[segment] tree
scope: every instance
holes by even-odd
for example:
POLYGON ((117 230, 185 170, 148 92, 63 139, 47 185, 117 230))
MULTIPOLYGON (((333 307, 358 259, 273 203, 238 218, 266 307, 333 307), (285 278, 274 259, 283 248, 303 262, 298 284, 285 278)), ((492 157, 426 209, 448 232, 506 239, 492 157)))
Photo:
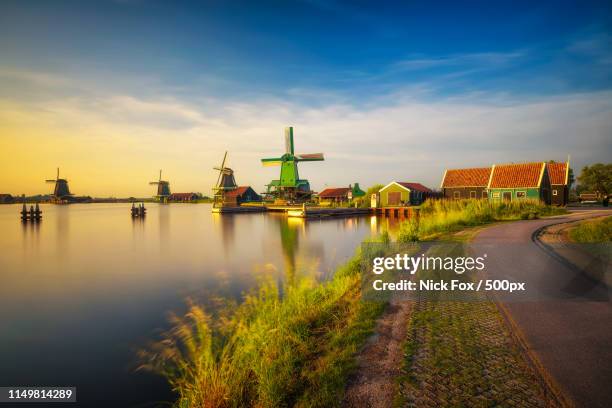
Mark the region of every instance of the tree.
POLYGON ((600 195, 608 195, 612 190, 612 163, 607 164, 597 163, 590 166, 585 166, 582 171, 578 179, 581 191, 592 191, 600 195))

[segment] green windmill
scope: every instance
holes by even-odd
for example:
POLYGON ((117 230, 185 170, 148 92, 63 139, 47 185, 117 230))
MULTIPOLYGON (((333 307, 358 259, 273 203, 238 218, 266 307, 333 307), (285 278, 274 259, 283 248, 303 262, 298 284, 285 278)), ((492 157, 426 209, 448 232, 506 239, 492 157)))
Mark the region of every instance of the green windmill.
POLYGON ((267 186, 267 194, 272 196, 276 199, 294 202, 307 200, 312 194, 308 180, 299 178, 297 162, 320 161, 324 160, 323 153, 305 154, 294 154, 294 148, 293 127, 287 127, 285 130, 285 152, 281 157, 261 159, 263 166, 281 166, 280 179, 271 181, 267 186))

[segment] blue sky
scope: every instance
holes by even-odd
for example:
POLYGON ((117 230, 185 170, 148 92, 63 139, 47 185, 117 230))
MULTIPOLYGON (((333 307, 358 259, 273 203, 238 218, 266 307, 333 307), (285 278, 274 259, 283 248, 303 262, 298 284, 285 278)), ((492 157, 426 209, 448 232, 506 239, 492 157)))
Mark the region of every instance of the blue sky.
MULTIPOLYGON (((371 175, 354 171, 367 182, 417 178, 435 186, 446 163, 430 163, 440 155, 440 145, 423 146, 423 135, 437 134, 449 148, 448 157, 458 147, 447 141, 457 140, 465 148, 485 148, 491 155, 486 159, 447 160, 448 165, 481 165, 493 161, 561 159, 572 153, 580 165, 610 157, 609 94, 612 83, 612 7, 609 2, 426 2, 246 1, 178 2, 149 0, 97 1, 3 1, 0 6, 0 101, 15 109, 10 119, 18 129, 18 113, 45 114, 51 124, 74 134, 76 118, 87 118, 98 127, 114 126, 112 131, 138 140, 130 126, 148 127, 158 140, 193 146, 196 140, 211 146, 209 161, 227 147, 241 160, 279 148, 283 121, 301 127, 306 147, 327 152, 340 161, 322 170, 312 169, 313 175, 327 179, 312 182, 316 186, 347 183, 352 180, 324 175, 375 157, 412 152, 422 158, 400 172, 391 167, 371 175), (369 146, 367 134, 356 135, 366 127, 374 139, 382 131, 396 134, 412 127, 420 132, 393 139, 402 147, 389 152, 369 146), (566 134, 567 144, 547 151, 560 129, 557 112, 573 123, 584 122, 585 128, 575 128, 582 138, 582 145, 571 144, 572 135, 566 134), (271 139, 252 137, 259 142, 248 148, 224 132, 243 134, 264 130, 264 125, 274 126, 271 139), (507 129, 497 134, 495 124, 509 126, 507 108, 518 110, 510 115, 516 122, 536 123, 530 129, 514 128, 517 144, 507 143, 507 129), (539 128, 542 141, 533 145, 531 154, 518 154, 526 149, 517 141, 538 138, 539 128), (429 122, 403 120, 402 109, 418 113, 429 122), (485 119, 489 138, 473 136, 485 119), (453 134, 453 118, 459 118, 465 129, 453 134), (478 109, 472 122, 467 124, 465 110, 478 109), (543 107, 544 114, 534 116, 533 106, 543 107), (119 111, 111 108, 124 101, 125 107, 119 111), (385 118, 396 118, 394 127, 385 122, 385 118), (127 126, 122 130, 115 126, 122 121, 127 126), (350 128, 350 117, 357 128, 350 128)), ((253 176, 252 182, 261 184, 272 175, 258 169, 263 176, 253 176)), ((197 182, 184 167, 175 177, 197 182)), ((157 156, 169 153, 166 148, 148 153, 157 156)), ((72 163, 68 154, 57 161, 72 163)), ((116 151, 115 158, 129 152, 116 151)))

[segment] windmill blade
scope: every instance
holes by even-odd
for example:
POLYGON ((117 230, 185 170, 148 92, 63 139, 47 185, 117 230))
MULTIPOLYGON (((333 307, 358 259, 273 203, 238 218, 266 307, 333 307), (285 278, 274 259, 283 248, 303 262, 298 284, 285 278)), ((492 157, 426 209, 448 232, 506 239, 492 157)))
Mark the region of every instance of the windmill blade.
POLYGON ((299 161, 324 161, 324 157, 323 153, 314 153, 310 154, 301 154, 295 155, 296 160, 299 161))
POLYGON ((44 180, 48 183, 54 183, 58 180, 52 179, 51 179, 44 180))
POLYGON ((282 164, 282 158, 268 158, 264 159, 261 159, 263 166, 278 166, 282 164))
POLYGON ((293 131, 293 127, 286 127, 285 130, 285 152, 292 155, 294 154, 294 150, 293 131))
POLYGON ((56 179, 59 179, 59 168, 58 166, 57 171, 56 179))
POLYGON ((159 182, 163 181, 162 180, 162 171, 160 168, 159 175, 159 182))
POLYGON ((161 183, 158 181, 152 181, 154 182, 149 182, 149 185, 157 185, 161 183))
POLYGON ((219 183, 222 175, 223 169, 224 168, 227 155, 227 151, 225 151, 224 157, 222 161, 222 163, 219 169, 219 173, 217 181, 215 185, 215 186, 219 186, 219 183))

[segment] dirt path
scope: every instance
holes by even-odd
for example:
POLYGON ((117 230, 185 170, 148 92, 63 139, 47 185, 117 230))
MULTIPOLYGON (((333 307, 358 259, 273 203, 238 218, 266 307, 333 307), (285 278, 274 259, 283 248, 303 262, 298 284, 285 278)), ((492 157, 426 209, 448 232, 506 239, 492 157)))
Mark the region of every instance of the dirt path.
POLYGON ((377 325, 374 335, 359 355, 357 360, 358 366, 355 374, 349 381, 342 406, 349 407, 360 407, 385 408, 393 405, 393 401, 397 393, 397 378, 401 373, 401 368, 404 354, 402 349, 403 343, 406 337, 407 325, 413 303, 408 301, 398 301, 390 303, 377 325))

